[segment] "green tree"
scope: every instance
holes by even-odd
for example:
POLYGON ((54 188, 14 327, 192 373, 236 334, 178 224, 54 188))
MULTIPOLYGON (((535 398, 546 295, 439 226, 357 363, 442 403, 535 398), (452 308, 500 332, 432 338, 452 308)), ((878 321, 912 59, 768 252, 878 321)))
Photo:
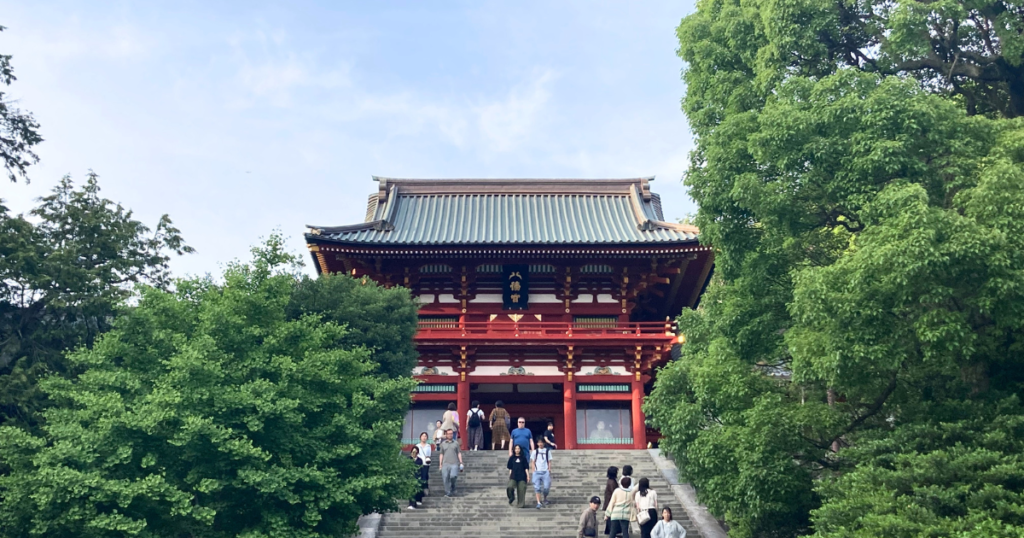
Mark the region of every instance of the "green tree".
MULTIPOLYGON (((31 114, 20 109, 15 101, 8 98, 4 92, 0 92, 0 156, 11 181, 17 181, 18 176, 28 182, 26 171, 27 167, 38 162, 38 157, 32 149, 43 140, 38 131, 39 126, 31 114)), ((11 55, 0 55, 0 85, 9 86, 16 80, 11 63, 11 55)), ((0 25, 0 31, 6 29, 0 25)))
POLYGON ((69 177, 63 178, 50 195, 43 198, 28 218, 12 214, 0 204, 0 424, 12 420, 22 424, 32 424, 45 400, 36 389, 37 378, 47 372, 68 373, 63 353, 81 345, 89 345, 97 335, 109 328, 117 306, 130 296, 135 282, 164 287, 169 283, 168 263, 172 252, 179 255, 192 252, 166 215, 162 216, 153 230, 134 218, 131 211, 100 196, 97 175, 90 172, 84 185, 76 189, 69 177))
POLYGON ((687 91, 682 105, 698 138, 686 182, 699 206, 696 221, 704 241, 716 248, 716 275, 698 311, 684 313, 679 322, 688 339, 681 359, 662 370, 646 408, 653 423, 667 436, 662 445, 674 454, 710 509, 730 521, 735 536, 791 536, 815 532, 823 536, 955 536, 974 522, 1017 532, 1021 526, 1019 442, 1024 363, 1019 343, 1024 316, 1021 228, 1024 217, 1024 123, 1016 89, 1024 52, 1019 3, 863 2, 705 0, 678 27, 687 91), (929 479, 919 470, 944 458, 972 462, 955 481, 929 479), (921 534, 870 522, 893 521, 916 509, 921 534), (930 445, 909 442, 930 431, 930 445), (884 503, 883 485, 898 502, 884 503), (997 484, 1006 491, 977 494, 997 484))
POLYGON ((338 274, 328 274, 316 278, 302 277, 288 306, 289 315, 296 318, 305 315, 318 315, 324 320, 345 326, 349 329, 343 337, 343 344, 350 346, 364 346, 372 350, 380 372, 390 377, 409 377, 417 362, 417 353, 413 340, 418 321, 418 305, 411 301, 408 289, 399 287, 384 289, 365 279, 359 280, 338 274))
POLYGON ((272 236, 264 246, 253 250, 253 262, 229 264, 221 285, 207 279, 178 280, 175 293, 145 286, 137 306, 125 310, 90 349, 79 348, 68 360, 83 372, 72 379, 51 375, 41 385, 56 405, 46 411, 41 435, 10 427, 0 428, 0 459, 13 469, 9 476, 0 477, 0 524, 9 536, 100 537, 122 536, 267 537, 345 536, 360 514, 395 508, 395 498, 407 498, 415 486, 410 462, 400 459, 399 436, 414 380, 380 375, 372 350, 344 344, 347 329, 313 314, 291 318, 286 310, 299 282, 292 269, 295 258, 284 252, 280 236, 272 236))

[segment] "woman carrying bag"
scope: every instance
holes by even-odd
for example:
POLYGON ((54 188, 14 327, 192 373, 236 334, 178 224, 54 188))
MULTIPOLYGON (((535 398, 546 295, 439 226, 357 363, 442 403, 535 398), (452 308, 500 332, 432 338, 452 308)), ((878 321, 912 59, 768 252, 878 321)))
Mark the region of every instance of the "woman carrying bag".
POLYGON ((651 533, 658 520, 658 504, 656 492, 649 487, 649 481, 646 477, 640 479, 638 489, 634 494, 634 505, 641 534, 641 538, 651 538, 651 533))

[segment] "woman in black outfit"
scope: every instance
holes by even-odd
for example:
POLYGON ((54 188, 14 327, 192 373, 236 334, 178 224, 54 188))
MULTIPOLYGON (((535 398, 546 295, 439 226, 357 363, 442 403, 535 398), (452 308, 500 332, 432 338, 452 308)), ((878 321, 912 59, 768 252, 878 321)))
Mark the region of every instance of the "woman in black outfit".
MULTIPOLYGON (((602 511, 607 510, 608 505, 612 495, 618 486, 618 474, 619 468, 612 466, 607 469, 607 478, 602 511)), ((605 528, 604 535, 610 535, 610 520, 605 519, 605 528)))
POLYGON ((411 448, 410 456, 414 461, 416 465, 415 471, 415 475, 419 482, 420 487, 418 491, 410 501, 408 509, 416 509, 418 504, 422 504, 422 499, 424 495, 424 491, 428 486, 429 474, 429 467, 425 465, 419 454, 419 449, 415 446, 411 448))
POLYGON ((516 501, 516 497, 518 494, 518 508, 525 508, 525 502, 526 488, 529 481, 529 460, 523 452, 521 445, 513 445, 513 455, 509 457, 507 467, 509 470, 509 479, 507 487, 507 496, 511 507, 516 501))

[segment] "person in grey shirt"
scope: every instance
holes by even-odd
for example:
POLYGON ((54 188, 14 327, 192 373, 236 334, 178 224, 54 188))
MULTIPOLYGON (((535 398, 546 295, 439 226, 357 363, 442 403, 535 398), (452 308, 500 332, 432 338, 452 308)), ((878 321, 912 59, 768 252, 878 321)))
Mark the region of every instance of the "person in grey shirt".
POLYGON ((455 494, 456 484, 459 472, 463 467, 463 461, 461 452, 458 442, 453 440, 453 430, 448 428, 445 432, 445 439, 440 446, 440 464, 442 472, 442 476, 446 498, 450 498, 455 494))

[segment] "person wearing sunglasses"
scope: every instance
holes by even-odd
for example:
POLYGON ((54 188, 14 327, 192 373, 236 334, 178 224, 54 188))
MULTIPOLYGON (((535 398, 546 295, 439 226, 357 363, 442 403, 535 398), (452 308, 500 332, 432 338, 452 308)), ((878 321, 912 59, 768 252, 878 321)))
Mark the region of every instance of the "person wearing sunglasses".
POLYGON ((529 462, 529 454, 536 449, 532 432, 526 426, 526 421, 524 417, 520 417, 517 422, 519 426, 511 432, 511 443, 509 447, 509 455, 512 456, 512 448, 517 445, 521 447, 523 453, 529 462))

